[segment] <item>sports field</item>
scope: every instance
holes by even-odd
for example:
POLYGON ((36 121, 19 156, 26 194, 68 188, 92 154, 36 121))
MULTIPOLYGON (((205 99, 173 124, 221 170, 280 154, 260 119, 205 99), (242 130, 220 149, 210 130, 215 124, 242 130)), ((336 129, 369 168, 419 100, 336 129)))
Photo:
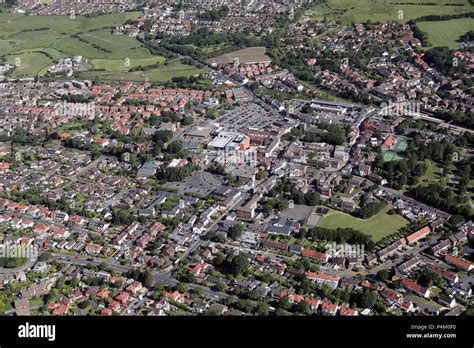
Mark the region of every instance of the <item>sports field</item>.
MULTIPOLYGON (((103 75, 113 79, 113 73, 120 72, 120 76, 123 80, 142 78, 143 73, 126 71, 130 68, 165 62, 165 58, 153 54, 136 39, 125 35, 113 35, 111 31, 113 27, 124 23, 129 19, 135 19, 139 18, 139 12, 108 14, 90 18, 82 16, 76 16, 73 20, 68 16, 28 16, 17 14, 0 14, 0 59, 9 63, 19 63, 11 76, 15 78, 38 76, 44 75, 49 67, 56 61, 64 57, 78 55, 83 56, 87 68, 106 70, 94 74, 99 76, 103 75)), ((149 80, 165 81, 175 76, 187 76, 200 72, 195 67, 173 63, 169 66, 149 71, 149 80)))
POLYGON ((383 153, 383 158, 385 162, 394 161, 398 161, 404 158, 400 153, 401 153, 407 149, 408 145, 407 141, 403 139, 399 139, 391 151, 387 151, 383 153))
POLYGON ((328 0, 327 3, 317 5, 307 12, 316 20, 321 20, 325 18, 329 20, 334 19, 346 24, 352 21, 357 22, 365 22, 369 20, 373 22, 399 21, 404 22, 423 16, 430 15, 446 15, 472 12, 472 5, 470 5, 468 0, 364 0, 328 0))
POLYGON ((474 28, 474 18, 459 18, 461 19, 456 19, 444 21, 429 21, 417 23, 417 26, 428 35, 429 46, 447 46, 451 48, 456 48, 460 45, 455 41, 461 36, 474 28))
POLYGON ((403 159, 403 157, 394 152, 390 151, 386 151, 383 155, 383 160, 386 162, 394 161, 398 161, 403 159))
POLYGON ((373 241, 376 242, 387 236, 397 232, 402 227, 407 225, 408 221, 399 215, 390 215, 387 213, 390 207, 385 207, 382 211, 368 219, 361 219, 339 211, 331 209, 321 220, 320 227, 331 229, 344 228, 353 228, 363 233, 371 236, 373 241))

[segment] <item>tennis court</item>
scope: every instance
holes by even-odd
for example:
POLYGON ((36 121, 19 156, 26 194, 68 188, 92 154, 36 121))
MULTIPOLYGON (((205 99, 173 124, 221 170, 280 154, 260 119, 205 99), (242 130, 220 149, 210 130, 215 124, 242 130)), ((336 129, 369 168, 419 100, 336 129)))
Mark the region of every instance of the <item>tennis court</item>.
POLYGON ((399 154, 403 152, 408 148, 408 143, 405 139, 401 139, 397 141, 392 150, 384 152, 383 157, 384 161, 387 162, 394 161, 398 161, 403 159, 405 158, 399 154))
POLYGON ((408 147, 408 142, 406 140, 402 139, 400 139, 395 145, 393 150, 395 151, 393 152, 399 153, 405 151, 408 147))
POLYGON ((390 151, 386 151, 383 156, 384 161, 387 162, 394 161, 398 161, 402 159, 403 159, 403 157, 394 152, 390 151))

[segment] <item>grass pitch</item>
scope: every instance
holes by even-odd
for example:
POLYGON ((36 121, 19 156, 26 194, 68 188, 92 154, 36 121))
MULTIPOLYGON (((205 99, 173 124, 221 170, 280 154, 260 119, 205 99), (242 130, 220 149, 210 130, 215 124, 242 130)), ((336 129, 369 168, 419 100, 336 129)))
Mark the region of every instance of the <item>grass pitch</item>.
POLYGON ((386 207, 375 215, 367 219, 361 219, 339 211, 331 209, 321 220, 320 227, 331 229, 344 228, 353 228, 365 234, 370 235, 373 241, 376 242, 387 236, 397 232, 402 227, 406 226, 408 222, 406 219, 399 215, 390 215, 387 213, 390 207, 386 207))
POLYGON ((461 19, 456 19, 444 21, 426 21, 417 23, 417 26, 428 35, 429 46, 447 46, 453 49, 459 47, 457 40, 461 36, 469 31, 474 29, 474 18, 459 18, 461 19))

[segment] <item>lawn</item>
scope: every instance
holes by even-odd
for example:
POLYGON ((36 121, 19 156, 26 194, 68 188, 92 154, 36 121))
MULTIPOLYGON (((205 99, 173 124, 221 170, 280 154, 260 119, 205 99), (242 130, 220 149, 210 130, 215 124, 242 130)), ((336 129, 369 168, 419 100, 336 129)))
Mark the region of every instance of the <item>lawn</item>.
POLYGON ((363 233, 371 236, 373 241, 376 242, 387 236, 397 232, 402 227, 406 226, 409 222, 400 215, 390 215, 387 213, 390 207, 385 207, 382 211, 368 219, 361 219, 345 213, 331 209, 322 219, 321 222, 320 227, 331 229, 344 228, 353 228, 363 233))
POLYGON ((442 172, 442 168, 437 165, 437 164, 430 160, 425 160, 424 162, 426 166, 426 170, 424 175, 421 178, 421 183, 426 184, 434 183, 435 182, 439 182, 441 177, 442 172))
POLYGON ((419 306, 425 306, 433 308, 439 311, 443 306, 433 301, 410 293, 408 297, 416 304, 419 306))
POLYGON ((474 28, 474 18, 463 18, 459 19, 456 19, 444 21, 434 21, 418 22, 417 26, 428 35, 429 46, 447 46, 451 48, 456 48, 460 45, 455 41, 461 36, 474 28))
POLYGON ((307 12, 316 20, 327 19, 334 19, 346 24, 352 21, 357 22, 365 22, 369 20, 376 22, 383 22, 400 20, 402 23, 422 16, 431 15, 446 15, 472 12, 472 7, 467 0, 438 0, 434 1, 430 0, 328 0, 327 3, 317 5, 307 12), (399 11, 403 11, 403 18, 399 20, 399 11), (444 6, 446 5, 456 5, 454 6, 444 6))
POLYGON ((432 287, 430 290, 430 296, 431 298, 435 298, 443 291, 440 288, 436 287, 432 287))

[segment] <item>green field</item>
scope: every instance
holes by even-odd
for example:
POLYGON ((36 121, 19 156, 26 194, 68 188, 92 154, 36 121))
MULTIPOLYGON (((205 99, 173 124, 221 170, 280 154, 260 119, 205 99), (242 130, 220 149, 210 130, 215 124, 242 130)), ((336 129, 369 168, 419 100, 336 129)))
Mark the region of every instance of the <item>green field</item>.
POLYGON ((409 222, 399 215, 390 215, 387 213, 390 207, 385 207, 382 211, 368 219, 361 219, 345 213, 331 209, 321 220, 320 227, 331 229, 344 228, 353 228, 363 233, 371 236, 373 241, 376 242, 387 236, 397 232, 402 227, 406 226, 409 222))
POLYGON ((245 63, 253 63, 263 61, 269 61, 270 59, 266 54, 266 47, 250 47, 243 49, 224 54, 217 57, 212 58, 208 60, 209 63, 224 64, 228 64, 233 62, 235 58, 239 58, 240 62, 245 63))
POLYGON ((18 78, 30 76, 41 76, 45 74, 48 66, 50 66, 53 62, 48 56, 42 53, 38 52, 33 52, 29 53, 25 53, 13 56, 6 56, 6 63, 16 65, 16 68, 11 77, 18 78))
MULTIPOLYGON (((0 14, 0 52, 3 54, 14 54, 25 50, 49 48, 64 57, 64 53, 68 54, 81 55, 92 58, 94 54, 101 52, 87 43, 83 43, 79 40, 70 36, 85 34, 102 30, 107 30, 109 39, 115 42, 119 45, 123 42, 129 43, 131 38, 126 37, 114 36, 110 33, 110 28, 120 24, 129 19, 135 19, 139 16, 138 12, 125 13, 104 15, 92 18, 77 16, 73 20, 68 16, 31 16, 4 14, 0 14)), ((130 45, 124 45, 125 50, 131 48, 130 45)), ((138 41, 134 46, 141 47, 138 41)))
POLYGON ((76 16, 73 20, 68 16, 28 16, 16 14, 0 14, 0 61, 11 63, 20 62, 19 66, 11 73, 13 78, 40 76, 45 74, 53 62, 68 56, 81 55, 87 68, 106 71, 91 71, 86 74, 114 80, 114 74, 119 73, 117 78, 127 80, 142 80, 147 77, 153 81, 165 81, 175 76, 188 76, 201 72, 197 68, 172 61, 169 65, 145 72, 127 72, 129 68, 144 66, 165 62, 165 58, 153 54, 135 38, 123 35, 113 35, 111 29, 129 19, 138 19, 140 12, 129 12, 103 15, 92 17, 76 16), (130 62, 127 67, 126 61, 130 62))
POLYGON ((115 67, 118 70, 102 71, 89 71, 79 74, 79 77, 86 79, 93 79, 97 78, 105 80, 119 80, 142 81, 147 79, 152 82, 164 82, 169 80, 173 77, 184 76, 190 76, 199 74, 203 72, 203 70, 196 67, 182 64, 178 59, 167 62, 167 64, 163 64, 156 68, 144 71, 138 71, 130 72, 122 68, 123 62, 122 60, 118 61, 113 61, 109 60, 100 62, 93 61, 93 63, 105 65, 105 66, 110 65, 111 68, 115 67))
POLYGON ((130 68, 141 66, 146 66, 158 63, 162 63, 166 60, 164 58, 159 56, 152 57, 139 59, 95 59, 91 60, 92 67, 96 69, 104 69, 108 71, 126 71, 130 68))
POLYGON ((430 15, 446 15, 472 12, 472 7, 467 0, 364 0, 328 0, 327 3, 317 5, 307 12, 316 20, 321 20, 325 18, 337 20, 347 25, 350 21, 359 22, 365 22, 369 20, 373 22, 399 21, 404 22, 423 16, 430 15), (399 11, 402 11, 402 19, 399 18, 399 11))
POLYGON ((474 18, 462 18, 460 19, 456 19, 444 21, 429 21, 417 23, 417 26, 428 35, 429 46, 447 46, 451 48, 456 48, 460 45, 455 41, 461 36, 474 28, 474 18))
POLYGON ((428 160, 425 160, 426 169, 425 173, 421 178, 421 183, 428 184, 434 183, 435 182, 439 182, 441 178, 442 170, 437 164, 432 161, 428 160))

